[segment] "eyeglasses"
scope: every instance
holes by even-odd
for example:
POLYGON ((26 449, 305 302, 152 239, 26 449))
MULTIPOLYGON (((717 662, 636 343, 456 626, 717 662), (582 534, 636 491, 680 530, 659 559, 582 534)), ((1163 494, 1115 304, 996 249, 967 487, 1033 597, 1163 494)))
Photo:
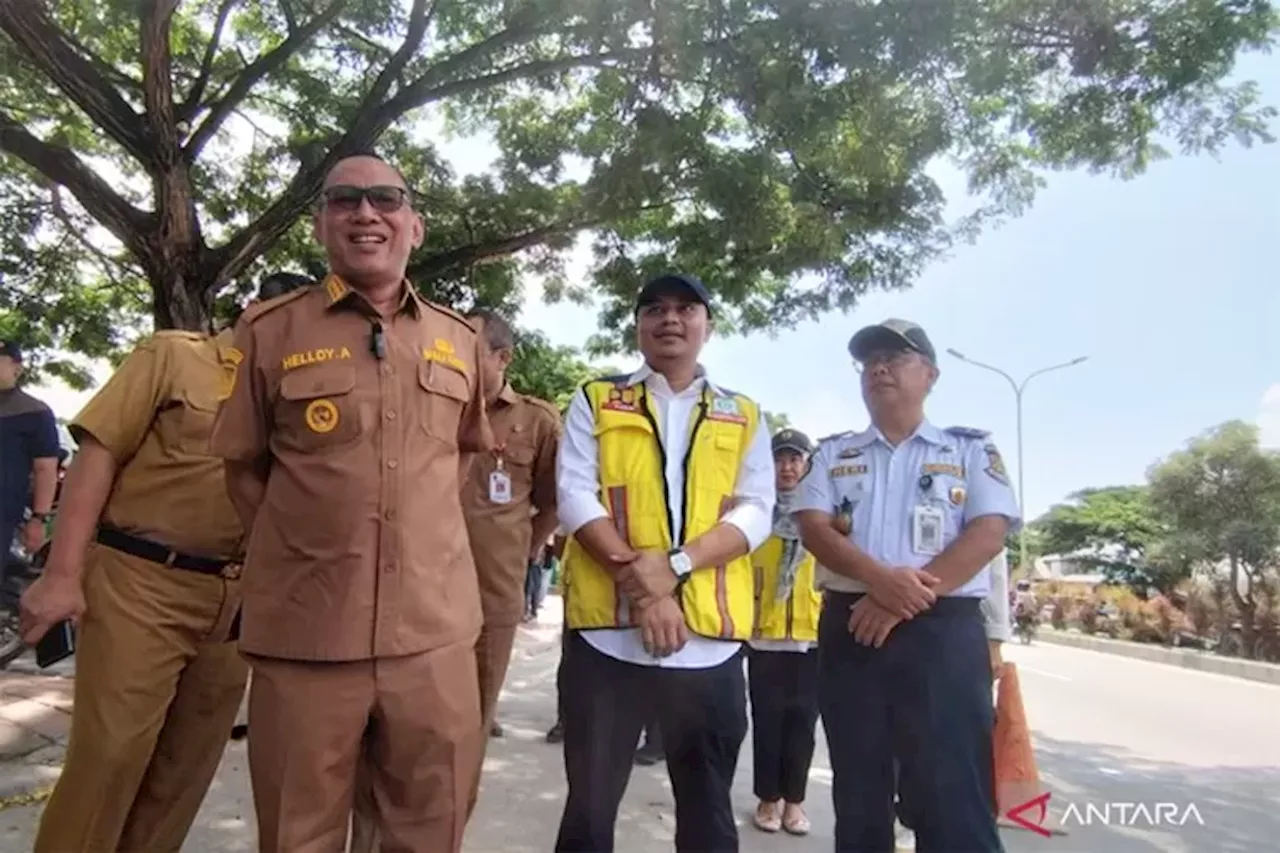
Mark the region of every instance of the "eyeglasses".
POLYGON ((321 196, 322 204, 341 212, 355 212, 366 198, 375 210, 381 213, 395 213, 403 207, 408 199, 408 192, 404 188, 390 185, 378 185, 367 187, 344 185, 336 185, 325 188, 321 196))
POLYGON ((915 351, 907 349, 892 351, 881 351, 868 354, 864 360, 854 362, 855 368, 860 374, 879 365, 883 364, 890 369, 898 369, 911 362, 917 354, 915 351))

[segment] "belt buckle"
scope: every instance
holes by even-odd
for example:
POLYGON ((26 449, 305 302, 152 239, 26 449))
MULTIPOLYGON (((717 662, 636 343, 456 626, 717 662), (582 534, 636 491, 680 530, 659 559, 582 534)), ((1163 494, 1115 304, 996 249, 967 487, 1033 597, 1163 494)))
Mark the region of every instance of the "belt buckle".
POLYGON ((229 562, 223 566, 220 572, 221 577, 226 580, 231 581, 239 580, 242 574, 243 568, 241 562, 229 562))

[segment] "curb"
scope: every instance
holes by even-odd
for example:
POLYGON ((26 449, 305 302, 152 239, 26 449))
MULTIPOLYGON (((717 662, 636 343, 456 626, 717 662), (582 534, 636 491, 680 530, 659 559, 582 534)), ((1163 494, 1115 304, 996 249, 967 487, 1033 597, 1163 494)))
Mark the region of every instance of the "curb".
POLYGON ((1267 684, 1280 685, 1280 665, 1215 655, 1204 651, 1169 647, 1096 637, 1075 632, 1057 630, 1041 626, 1035 637, 1049 643, 1067 646, 1239 678, 1267 684))

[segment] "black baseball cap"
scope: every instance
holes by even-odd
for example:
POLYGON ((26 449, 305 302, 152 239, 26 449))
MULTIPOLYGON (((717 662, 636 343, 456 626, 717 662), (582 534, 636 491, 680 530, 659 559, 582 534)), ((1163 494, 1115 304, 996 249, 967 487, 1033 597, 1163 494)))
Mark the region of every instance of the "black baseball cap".
POLYGON ((784 428, 772 437, 772 452, 776 453, 782 450, 790 450, 807 455, 811 453, 813 449, 812 442, 805 434, 795 429, 784 428))
POLYGON ((6 356, 18 363, 23 363, 23 355, 20 347, 16 342, 10 341, 0 341, 0 356, 6 356))
POLYGON ((873 351, 881 349, 897 350, 908 349, 922 354, 932 362, 936 362, 936 351, 924 331, 919 325, 906 320, 890 318, 879 323, 862 328, 850 340, 848 350, 855 360, 862 361, 873 351))
POLYGON ((693 275, 680 273, 670 273, 653 278, 643 286, 637 297, 636 305, 638 309, 655 302, 663 295, 675 292, 690 294, 711 312, 712 305, 710 292, 700 279, 693 275))

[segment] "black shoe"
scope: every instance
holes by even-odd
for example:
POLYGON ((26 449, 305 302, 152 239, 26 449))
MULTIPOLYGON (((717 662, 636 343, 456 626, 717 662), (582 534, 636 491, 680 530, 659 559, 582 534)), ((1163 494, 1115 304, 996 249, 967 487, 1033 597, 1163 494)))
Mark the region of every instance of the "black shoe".
POLYGON ((564 742, 564 729, 562 721, 557 721, 546 734, 545 738, 547 743, 552 744, 558 744, 564 742))
POLYGON ((504 735, 504 730, 501 724, 495 720, 490 726, 489 735, 494 738, 502 738, 504 735))
POLYGON ((234 741, 244 740, 247 736, 248 730, 247 724, 237 724, 232 727, 230 735, 230 739, 234 741))
POLYGON ((637 766, 652 766, 660 763, 665 760, 665 755, 661 747, 648 743, 644 743, 637 751, 634 756, 634 761, 637 766))

